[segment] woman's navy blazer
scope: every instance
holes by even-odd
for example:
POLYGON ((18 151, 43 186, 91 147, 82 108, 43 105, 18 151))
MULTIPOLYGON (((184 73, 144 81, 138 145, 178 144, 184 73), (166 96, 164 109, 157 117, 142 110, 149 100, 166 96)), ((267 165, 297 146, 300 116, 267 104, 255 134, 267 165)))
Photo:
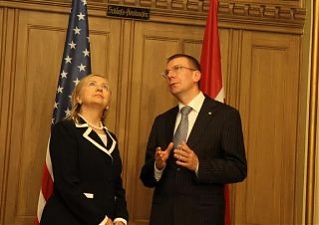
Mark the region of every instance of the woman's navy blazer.
POLYGON ((76 123, 72 120, 64 120, 54 125, 52 129, 49 147, 54 178, 54 189, 53 194, 49 199, 44 209, 41 221, 41 225, 98 225, 106 216, 112 219, 121 218, 128 220, 128 214, 125 197, 125 191, 123 187, 121 177, 122 165, 116 137, 104 126, 104 130, 107 137, 107 144, 105 145, 97 133, 92 130, 84 120, 80 119, 79 123, 76 123))

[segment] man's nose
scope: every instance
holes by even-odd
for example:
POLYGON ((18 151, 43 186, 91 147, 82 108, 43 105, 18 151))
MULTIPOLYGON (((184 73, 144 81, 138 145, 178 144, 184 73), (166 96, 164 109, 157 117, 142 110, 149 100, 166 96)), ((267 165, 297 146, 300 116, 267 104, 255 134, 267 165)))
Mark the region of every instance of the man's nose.
POLYGON ((175 76, 176 74, 177 73, 173 70, 169 70, 167 74, 167 77, 170 78, 175 76))

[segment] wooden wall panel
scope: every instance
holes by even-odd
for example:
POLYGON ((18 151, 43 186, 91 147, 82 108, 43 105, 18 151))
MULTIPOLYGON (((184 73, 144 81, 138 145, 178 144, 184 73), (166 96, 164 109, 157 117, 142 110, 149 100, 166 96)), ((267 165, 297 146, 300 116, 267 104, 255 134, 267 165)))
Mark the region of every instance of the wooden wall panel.
MULTIPOLYGON (((5 53, 2 49, 4 48, 5 44, 4 37, 3 37, 5 33, 4 13, 4 9, 0 8, 0 21, 4 22, 0 23, 0 88, 1 92, 0 97, 0 143, 0 149, 5 149, 5 127, 4 123, 6 118, 4 114, 5 114, 4 110, 5 106, 4 101, 4 78, 5 80, 4 71, 4 57, 5 53)), ((4 196, 1 193, 3 193, 4 186, 5 182, 4 181, 5 159, 5 151, 0 151, 0 203, 0 224, 1 224, 3 212, 3 205, 4 199, 3 201, 4 196)))
POLYGON ((39 192, 43 165, 46 152, 46 148, 49 135, 54 97, 57 81, 57 74, 59 74, 59 67, 55 66, 60 64, 65 36, 65 29, 61 25, 66 24, 66 18, 62 16, 57 16, 49 17, 40 14, 24 11, 20 13, 18 30, 17 49, 16 72, 13 89, 13 115, 12 130, 9 141, 10 153, 8 179, 8 196, 6 204, 6 222, 20 222, 32 220, 35 213, 34 205, 37 205, 37 201, 39 192))
POLYGON ((245 32, 243 36, 240 81, 240 91, 239 108, 242 113, 248 162, 248 176, 245 182, 236 185, 237 191, 236 195, 235 216, 236 223, 243 224, 294 224, 294 213, 295 196, 302 193, 295 193, 296 183, 295 171, 297 150, 296 143, 298 114, 299 72, 299 53, 298 46, 300 41, 298 37, 286 35, 245 32))
POLYGON ((231 32, 227 29, 219 29, 220 50, 221 59, 221 68, 223 85, 225 96, 225 100, 228 104, 229 103, 228 99, 230 95, 227 92, 227 91, 231 85, 228 80, 230 78, 229 74, 231 70, 231 64, 230 57, 234 51, 231 47, 232 42, 231 36, 231 32))
POLYGON ((15 10, 9 9, 2 9, 1 12, 1 39, 0 46, 1 44, 0 63, 0 91, 1 95, 0 96, 1 101, 0 112, 0 181, 1 183, 0 188, 1 192, 0 203, 0 223, 4 221, 6 205, 7 200, 8 196, 6 195, 7 189, 7 183, 8 159, 10 156, 10 144, 8 141, 10 134, 12 119, 12 94, 14 83, 14 76, 15 70, 13 61, 16 59, 16 53, 12 50, 16 49, 16 42, 17 36, 16 29, 15 25, 17 24, 17 14, 15 10))
POLYGON ((310 107, 309 111, 311 124, 309 128, 309 134, 311 138, 310 140, 308 154, 310 156, 308 160, 309 166, 309 171, 307 177, 309 180, 307 190, 307 200, 306 205, 310 208, 306 215, 306 223, 319 224, 319 173, 316 171, 319 171, 319 153, 318 155, 319 147, 319 109, 319 87, 318 83, 319 79, 319 1, 313 3, 312 25, 312 29, 311 38, 314 40, 311 47, 312 49, 310 66, 311 64, 311 71, 310 78, 313 82, 309 95, 310 95, 310 107))
POLYGON ((189 32, 190 27, 159 24, 137 23, 135 29, 134 56, 132 60, 134 77, 132 78, 131 103, 129 125, 129 134, 130 151, 128 152, 129 164, 128 182, 129 190, 130 210, 132 218, 132 224, 146 224, 149 217, 152 191, 144 187, 139 179, 139 173, 144 160, 147 141, 151 126, 156 115, 165 111, 177 103, 170 94, 166 85, 166 81, 160 75, 164 69, 166 64, 166 58, 175 53, 181 52, 185 52, 199 56, 203 32, 203 28, 192 27, 192 33, 189 32))

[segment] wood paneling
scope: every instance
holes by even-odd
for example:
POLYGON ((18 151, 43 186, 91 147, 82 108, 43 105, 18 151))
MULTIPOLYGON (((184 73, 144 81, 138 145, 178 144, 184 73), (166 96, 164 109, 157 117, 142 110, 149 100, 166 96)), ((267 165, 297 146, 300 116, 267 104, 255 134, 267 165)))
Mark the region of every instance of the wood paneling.
POLYGON ((13 113, 12 129, 9 134, 9 148, 10 156, 8 174, 8 195, 6 205, 6 223, 14 221, 17 223, 31 223, 35 210, 34 206, 37 205, 37 199, 39 193, 42 171, 49 135, 54 97, 59 71, 59 67, 55 66, 60 64, 62 56, 65 36, 65 31, 63 24, 67 23, 67 18, 61 15, 58 16, 48 17, 43 14, 27 11, 23 11, 19 13, 19 18, 17 40, 17 58, 15 64, 15 76, 12 95, 13 113))
POLYGON ((0 109, 0 177, 0 192, 0 222, 4 222, 4 217, 6 206, 8 196, 6 195, 7 191, 7 183, 8 161, 10 154, 9 148, 10 144, 8 140, 9 135, 8 134, 12 129, 11 125, 12 121, 12 93, 13 89, 15 68, 14 67, 14 62, 16 59, 16 54, 12 50, 16 49, 16 42, 17 36, 15 27, 9 25, 9 20, 12 25, 17 24, 17 15, 15 10, 1 9, 1 39, 0 46, 1 44, 0 61, 0 94, 1 92, 0 99, 1 104, 0 109))
POLYGON ((319 181, 319 175, 318 171, 319 167, 318 163, 319 161, 319 153, 318 155, 319 147, 319 112, 318 108, 319 104, 319 87, 318 83, 319 79, 319 2, 316 1, 312 3, 313 8, 312 13, 309 17, 311 22, 311 38, 312 42, 311 47, 310 70, 310 78, 311 84, 309 93, 310 97, 309 112, 309 137, 308 150, 307 179, 306 202, 306 207, 310 209, 306 211, 305 221, 307 225, 311 223, 318 224, 319 222, 319 181))
POLYGON ((301 193, 295 193, 296 183, 295 173, 297 149, 296 144, 298 115, 299 71, 299 53, 298 46, 300 41, 298 37, 286 35, 244 32, 243 36, 240 81, 240 91, 239 108, 242 114, 244 128, 248 162, 248 176, 246 181, 237 185, 235 212, 236 222, 242 224, 294 224, 294 213, 295 196, 301 193))
MULTIPOLYGON (((4 41, 5 27, 4 28, 5 23, 0 23, 0 89, 1 90, 0 101, 0 149, 5 149, 5 133, 6 127, 5 129, 4 121, 7 117, 7 116, 4 111, 5 106, 4 101, 4 96, 5 92, 3 91, 4 89, 4 56, 5 54, 3 50, 5 43, 4 41)), ((4 200, 3 202, 4 195, 2 194, 1 193, 4 193, 3 189, 5 184, 4 180, 5 160, 5 151, 1 150, 3 151, 0 151, 0 183, 1 183, 0 187, 0 224, 2 220, 1 214, 2 216, 2 212, 4 207, 3 204, 4 200)), ((4 22, 4 9, 0 8, 0 20, 4 22)))

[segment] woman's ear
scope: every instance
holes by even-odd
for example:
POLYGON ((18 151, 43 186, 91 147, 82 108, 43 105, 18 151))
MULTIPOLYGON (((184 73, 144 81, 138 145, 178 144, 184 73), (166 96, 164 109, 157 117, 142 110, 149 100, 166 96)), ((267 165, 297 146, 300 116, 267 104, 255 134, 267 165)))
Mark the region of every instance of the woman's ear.
POLYGON ((80 105, 82 105, 82 100, 78 97, 76 97, 77 103, 80 105))

